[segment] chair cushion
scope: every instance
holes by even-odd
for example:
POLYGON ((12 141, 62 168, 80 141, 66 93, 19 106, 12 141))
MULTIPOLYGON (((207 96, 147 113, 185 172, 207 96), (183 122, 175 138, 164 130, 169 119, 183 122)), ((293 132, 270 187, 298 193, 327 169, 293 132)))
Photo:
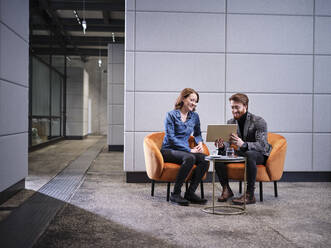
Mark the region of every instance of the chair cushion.
MULTIPOLYGON (((243 181, 244 177, 244 163, 228 163, 227 166, 228 178, 232 179, 237 180, 243 181)), ((268 182, 270 179, 267 172, 266 167, 267 166, 261 165, 257 165, 257 172, 256 181, 268 182)))
MULTIPOLYGON (((178 172, 180 168, 180 164, 170 163, 165 162, 161 176, 157 179, 154 180, 156 180, 170 182, 174 182, 176 179, 178 172)), ((196 166, 197 165, 194 165, 190 172, 185 181, 191 178, 192 174, 193 171, 196 166)))

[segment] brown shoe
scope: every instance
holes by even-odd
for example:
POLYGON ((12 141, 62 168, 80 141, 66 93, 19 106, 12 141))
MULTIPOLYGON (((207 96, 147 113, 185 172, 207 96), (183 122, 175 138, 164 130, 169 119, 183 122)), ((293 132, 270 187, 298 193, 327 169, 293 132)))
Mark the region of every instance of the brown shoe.
POLYGON ((223 189, 222 193, 220 197, 218 197, 218 202, 224 202, 231 198, 234 195, 230 187, 223 187, 223 189))
POLYGON ((232 200, 233 204, 238 205, 243 205, 244 203, 244 199, 247 205, 248 204, 252 204, 256 203, 256 200, 254 194, 246 193, 246 200, 243 194, 241 197, 235 198, 232 200))

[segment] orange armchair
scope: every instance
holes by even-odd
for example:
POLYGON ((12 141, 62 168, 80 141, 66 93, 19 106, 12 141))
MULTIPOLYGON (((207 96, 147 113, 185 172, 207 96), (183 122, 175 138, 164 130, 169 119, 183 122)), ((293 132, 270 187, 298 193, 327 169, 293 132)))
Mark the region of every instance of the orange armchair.
MULTIPOLYGON (((146 170, 148 177, 152 180, 151 187, 151 195, 154 196, 155 181, 167 182, 167 201, 169 201, 170 191, 170 183, 175 181, 177 175, 180 168, 180 164, 168 163, 164 162, 162 155, 160 151, 165 134, 164 132, 157 132, 147 135, 144 139, 144 144, 143 142, 144 150, 144 154, 145 160, 146 170)), ((191 179, 192 173, 196 166, 194 166, 186 179, 186 190, 188 186, 188 181, 191 179)), ((193 136, 191 136, 189 140, 189 145, 193 148, 196 144, 193 136)), ((209 151, 206 145, 204 143, 203 146, 205 155, 209 155, 209 151)), ((204 198, 203 184, 201 180, 200 186, 201 188, 201 198, 204 198)), ((206 173, 205 175, 202 180, 206 179, 206 173)))
MULTIPOLYGON (((281 179, 283 172, 286 153, 287 148, 287 144, 286 139, 282 136, 278 134, 272 133, 268 133, 268 143, 272 145, 272 150, 269 157, 266 162, 266 165, 257 165, 257 172, 256 179, 259 183, 260 195, 260 201, 263 201, 263 189, 262 182, 267 182, 274 181, 274 191, 275 197, 278 197, 277 185, 277 181, 281 179)), ((229 163, 227 165, 228 179, 240 180, 239 187, 240 194, 242 190, 242 184, 244 172, 244 163, 229 163)))

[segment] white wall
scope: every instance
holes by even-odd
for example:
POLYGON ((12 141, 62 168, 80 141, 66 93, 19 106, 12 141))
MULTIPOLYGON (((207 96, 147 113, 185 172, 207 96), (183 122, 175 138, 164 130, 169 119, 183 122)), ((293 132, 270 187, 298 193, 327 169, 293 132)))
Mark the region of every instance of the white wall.
POLYGON ((124 44, 109 44, 108 47, 108 105, 108 145, 124 145, 124 44))
POLYGON ((85 69, 80 67, 68 67, 67 70, 67 115, 66 136, 83 136, 87 135, 88 131, 88 108, 89 86, 89 76, 85 69))
POLYGON ((107 58, 101 57, 102 63, 101 67, 98 66, 98 57, 89 57, 88 63, 85 63, 85 67, 89 75, 89 99, 91 99, 91 133, 99 135, 107 135, 108 126, 107 117, 107 58))
POLYGON ((246 93, 250 99, 249 111, 266 118, 270 131, 284 135, 288 142, 288 151, 285 166, 285 171, 331 171, 331 72, 331 1, 325 0, 254 0, 250 1, 242 0, 173 0, 169 1, 155 0, 126 0, 125 83, 125 111, 124 134, 125 139, 124 170, 129 171, 145 171, 142 142, 145 135, 151 132, 164 130, 163 124, 165 113, 173 108, 173 104, 180 91, 186 87, 192 87, 200 93, 201 99, 197 110, 200 116, 204 136, 208 123, 223 123, 231 117, 228 99, 233 93, 240 92, 246 93))
POLYGON ((28 45, 29 37, 29 1, 19 0, 1 0, 0 3, 0 159, 0 192, 8 188, 26 177, 28 172, 28 108, 29 104, 28 100, 29 90, 28 76, 29 54, 28 45))

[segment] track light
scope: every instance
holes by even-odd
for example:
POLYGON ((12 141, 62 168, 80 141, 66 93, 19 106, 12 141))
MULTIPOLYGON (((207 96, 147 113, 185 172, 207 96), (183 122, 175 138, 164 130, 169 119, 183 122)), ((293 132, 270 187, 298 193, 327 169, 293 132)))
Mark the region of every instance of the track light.
POLYGON ((87 28, 87 24, 85 20, 82 21, 83 33, 85 34, 87 28))
MULTIPOLYGON (((99 54, 98 65, 100 69, 102 64, 101 55, 101 51, 100 44, 99 45, 99 54)), ((100 43, 100 41, 98 42, 100 43)))

